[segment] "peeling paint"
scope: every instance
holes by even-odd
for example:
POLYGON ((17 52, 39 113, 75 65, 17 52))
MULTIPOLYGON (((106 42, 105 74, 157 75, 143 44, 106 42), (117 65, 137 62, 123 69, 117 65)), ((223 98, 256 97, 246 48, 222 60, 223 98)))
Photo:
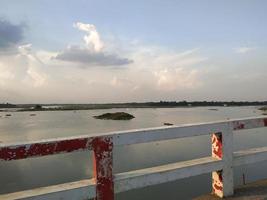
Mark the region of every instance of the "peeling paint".
MULTIPOLYGON (((222 133, 213 133, 212 136, 212 157, 219 159, 222 159, 223 153, 222 147, 223 149, 222 142, 222 133)), ((218 171, 214 171, 212 174, 212 187, 213 193, 220 197, 223 196, 223 185, 222 170, 218 171)))
POLYGON ((218 171, 213 173, 216 173, 214 174, 213 175, 213 192, 216 194, 221 193, 223 190, 223 182, 222 175, 222 171, 218 171))
POLYGON ((77 139, 58 141, 54 142, 40 143, 36 143, 28 145, 23 145, 15 147, 6 147, 0 148, 0 160, 9 160, 24 159, 28 157, 42 156, 51 155, 55 154, 72 152, 80 150, 85 150, 91 147, 91 139, 85 138, 83 139, 77 139))
POLYGON ((215 133, 213 134, 212 135, 212 151, 213 157, 215 157, 219 159, 222 159, 222 134, 220 133, 215 133))
POLYGON ((92 141, 92 145, 94 153, 94 175, 96 182, 96 196, 95 200, 114 200, 114 193, 113 172, 113 142, 111 137, 97 137, 92 141))

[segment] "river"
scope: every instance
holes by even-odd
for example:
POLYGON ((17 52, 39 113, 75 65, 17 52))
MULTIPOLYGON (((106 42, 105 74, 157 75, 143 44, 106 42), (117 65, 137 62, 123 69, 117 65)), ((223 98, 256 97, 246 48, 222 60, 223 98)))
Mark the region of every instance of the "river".
MULTIPOLYGON (((182 124, 230 119, 257 116, 261 115, 261 111, 256 107, 219 107, 214 110, 209 107, 197 107, 193 108, 170 108, 122 109, 97 110, 75 111, 56 111, 34 112, 36 116, 31 116, 32 112, 9 112, 12 116, 6 117, 6 112, 0 113, 0 141, 4 142, 27 141, 50 138, 71 136, 122 130, 163 126, 164 122, 172 123, 177 125, 182 124), (136 117, 129 121, 118 121, 94 119, 93 116, 108 112, 116 112, 123 111, 134 115, 136 117)), ((91 152, 80 152, 75 153, 7 162, 0 162, 0 193, 7 193, 27 189, 79 180, 92 177, 92 169, 91 152)), ((148 167, 196 158, 210 155, 211 151, 210 136, 199 136, 197 137, 144 144, 133 145, 125 147, 116 147, 114 151, 114 171, 117 173, 148 167)), ((170 200, 185 199, 190 199, 196 196, 211 192, 211 174, 204 175, 188 178, 165 184, 148 187, 142 189, 134 190, 116 195, 116 199, 121 200, 146 200, 150 199, 157 200, 166 199, 170 200)), ((267 130, 263 128, 248 130, 234 133, 234 150, 246 149, 256 147, 267 146, 267 130)), ((267 178, 267 162, 261 162, 263 163, 244 166, 236 168, 234 172, 235 185, 240 185, 242 182, 242 175, 244 172, 247 182, 253 181, 262 178, 267 178)))

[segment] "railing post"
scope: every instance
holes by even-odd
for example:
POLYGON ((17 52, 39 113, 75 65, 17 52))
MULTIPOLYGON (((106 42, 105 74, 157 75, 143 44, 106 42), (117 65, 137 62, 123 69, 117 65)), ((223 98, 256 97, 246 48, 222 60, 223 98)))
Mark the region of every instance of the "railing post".
POLYGON ((225 197, 233 195, 234 191, 233 174, 233 134, 232 130, 229 129, 231 128, 227 128, 222 131, 224 132, 217 133, 213 133, 212 136, 212 157, 223 160, 223 169, 219 171, 216 171, 212 172, 212 190, 214 194, 222 198, 225 197))
POLYGON ((95 200, 114 200, 114 192, 113 171, 113 142, 112 137, 98 137, 93 140, 92 145, 93 149, 94 171, 94 176, 96 183, 96 196, 95 200))

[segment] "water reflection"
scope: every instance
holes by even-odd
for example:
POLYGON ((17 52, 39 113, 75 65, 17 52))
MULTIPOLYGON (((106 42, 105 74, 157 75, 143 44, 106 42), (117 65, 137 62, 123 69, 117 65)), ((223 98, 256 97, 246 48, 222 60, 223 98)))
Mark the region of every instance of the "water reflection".
MULTIPOLYGON (((165 122, 177 124, 200 122, 259 115, 260 113, 254 107, 230 108, 225 108, 218 108, 218 111, 208 110, 208 108, 188 108, 166 109, 129 109, 128 112, 136 116, 136 118, 130 121, 107 121, 97 120, 91 117, 106 112, 106 110, 84 111, 37 112, 35 116, 29 116, 30 113, 12 113, 12 117, 0 119, 0 141, 17 141, 32 140, 55 137, 63 137, 72 135, 89 134, 93 133, 140 128, 161 126, 165 122)), ((76 153, 24 160, 7 162, 0 163, 0 193, 6 193, 26 189, 84 179, 92 176, 92 164, 90 152, 76 153)), ((144 144, 133 145, 125 147, 116 147, 114 151, 114 172, 121 172, 190 159, 210 155, 210 140, 209 136, 200 136, 198 137, 144 144)), ((189 199, 200 194, 210 192, 211 178, 209 174, 181 180, 171 183, 163 184, 127 192, 117 195, 116 198, 121 200, 125 199, 130 200, 139 199, 162 199, 167 197, 171 200, 180 197, 179 199, 189 199)), ((267 140, 266 129, 257 129, 234 134, 235 150, 262 146, 266 146, 267 140)), ((242 173, 245 173, 247 181, 255 180, 258 178, 264 178, 264 172, 267 166, 267 163, 257 164, 258 165, 243 166, 235 170, 235 183, 240 184, 242 180, 242 173)), ((126 111, 123 109, 114 109, 117 111, 126 111)))

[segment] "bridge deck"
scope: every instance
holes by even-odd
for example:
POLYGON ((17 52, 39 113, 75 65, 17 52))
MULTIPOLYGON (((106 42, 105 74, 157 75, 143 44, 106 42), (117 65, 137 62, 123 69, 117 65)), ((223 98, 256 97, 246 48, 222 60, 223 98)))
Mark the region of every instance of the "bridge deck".
MULTIPOLYGON (((233 197, 223 198, 226 200, 266 200, 267 198, 267 179, 263 180, 247 184, 239 187, 235 189, 235 192, 233 197)), ((209 194, 208 195, 204 195, 196 198, 193 200, 221 200, 221 198, 214 196, 216 195, 209 194)))

